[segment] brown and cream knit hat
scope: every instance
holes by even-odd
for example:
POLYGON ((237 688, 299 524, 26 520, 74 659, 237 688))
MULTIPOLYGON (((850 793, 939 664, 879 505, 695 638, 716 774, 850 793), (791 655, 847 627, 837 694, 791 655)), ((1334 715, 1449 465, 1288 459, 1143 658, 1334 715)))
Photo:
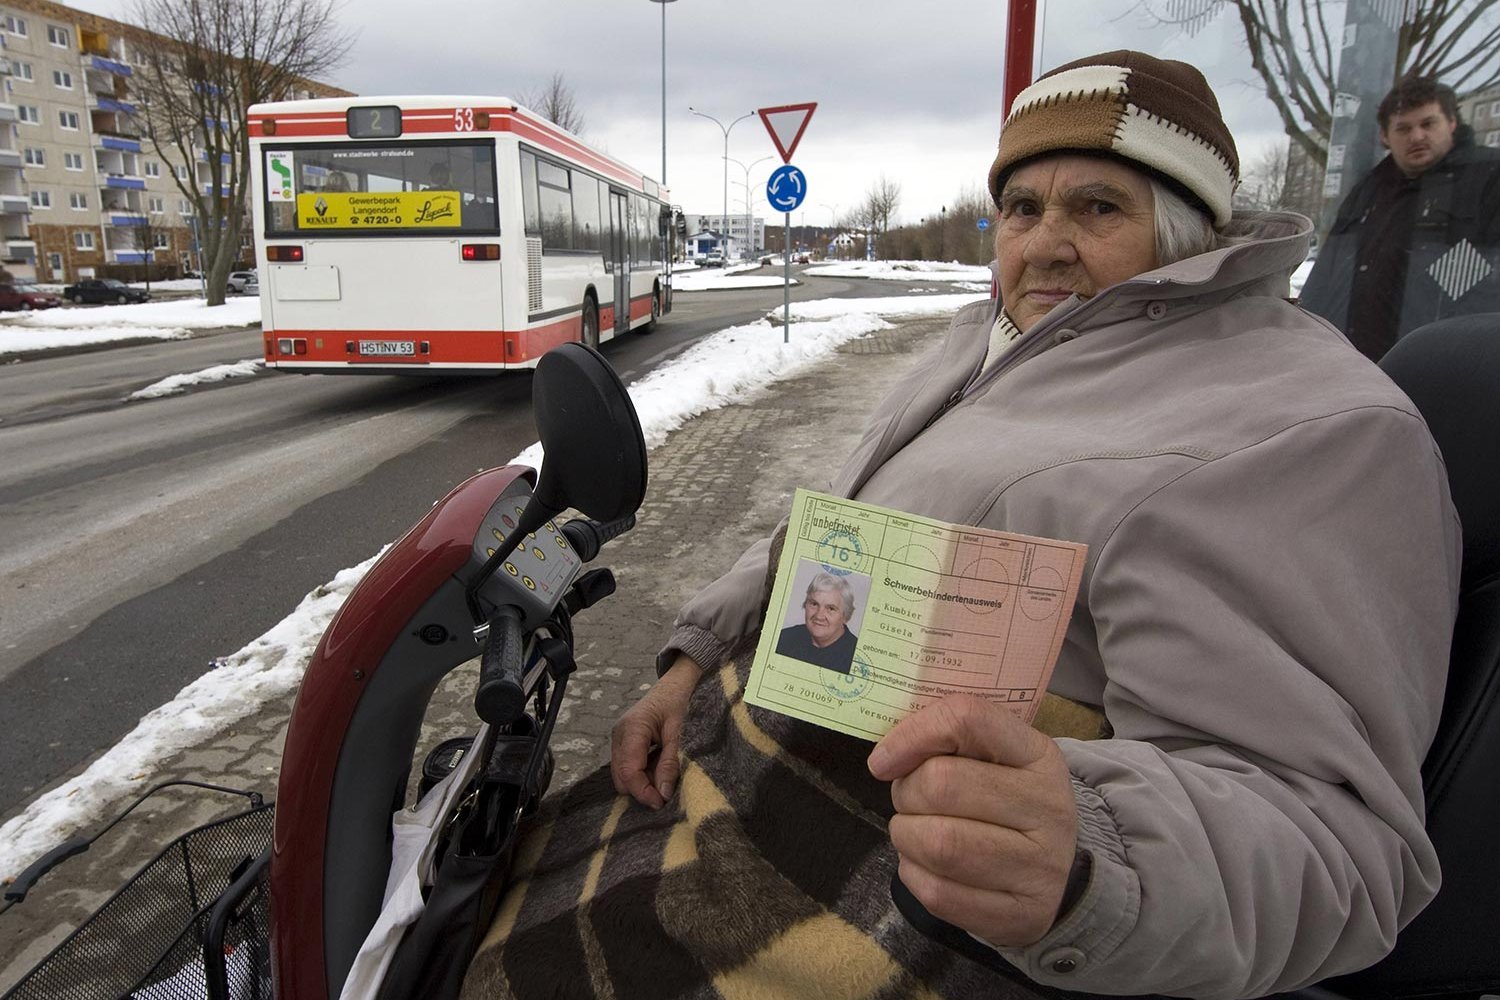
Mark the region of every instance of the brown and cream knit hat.
POLYGON ((1133 161, 1179 186, 1209 209, 1217 229, 1230 221, 1232 193, 1240 178, 1237 151, 1214 95, 1201 71, 1184 62, 1160 59, 1140 52, 1121 50, 1080 59, 1050 71, 1020 93, 1001 131, 998 154, 989 172, 989 189, 997 204, 1007 174, 1024 161, 1043 154, 1068 151, 1099 152, 1133 161))

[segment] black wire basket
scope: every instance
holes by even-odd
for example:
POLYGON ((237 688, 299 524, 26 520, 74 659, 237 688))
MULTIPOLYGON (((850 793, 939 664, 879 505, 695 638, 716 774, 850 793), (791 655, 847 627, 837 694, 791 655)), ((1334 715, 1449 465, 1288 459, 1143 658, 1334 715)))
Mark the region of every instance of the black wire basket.
POLYGON ((1 1000, 267 1000, 272 997, 269 943, 269 866, 274 804, 268 802, 198 827, 176 838, 7 992, 1 1000))

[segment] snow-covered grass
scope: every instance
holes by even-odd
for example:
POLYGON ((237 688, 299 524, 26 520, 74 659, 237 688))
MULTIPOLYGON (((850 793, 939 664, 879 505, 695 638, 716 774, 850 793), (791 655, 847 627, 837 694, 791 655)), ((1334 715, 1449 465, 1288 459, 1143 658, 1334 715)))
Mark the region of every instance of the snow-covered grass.
MULTIPOLYGON (((78 776, 48 792, 0 828, 0 878, 13 876, 38 856, 101 815, 115 802, 148 783, 155 764, 205 740, 296 687, 321 635, 348 594, 379 556, 375 555, 312 591, 284 620, 183 689, 174 700, 147 714, 133 731, 78 776)), ((793 304, 789 343, 783 343, 783 329, 763 322, 728 328, 711 335, 629 388, 649 447, 659 446, 672 431, 699 414, 749 397, 762 387, 806 370, 848 341, 888 327, 887 317, 948 314, 977 297, 973 295, 923 295, 872 299, 818 300, 793 304)), ((536 443, 514 459, 514 463, 537 465, 542 459, 542 447, 536 443)))
POLYGON ((965 265, 954 262, 912 261, 851 261, 812 266, 805 273, 812 277, 837 277, 908 281, 967 282, 983 283, 986 289, 991 278, 990 267, 965 265))
POLYGON ((120 305, 108 305, 60 308, 22 314, 10 314, 0 321, 0 353, 20 353, 128 339, 173 339, 191 336, 194 331, 255 325, 260 322, 260 299, 256 296, 230 298, 221 306, 209 308, 201 297, 120 305))
MULTIPOLYGON (((771 287, 784 285, 784 276, 782 270, 766 268, 757 262, 729 266, 724 268, 700 268, 687 273, 673 272, 673 288, 682 292, 771 287)), ((794 277, 791 284, 801 284, 794 277)))

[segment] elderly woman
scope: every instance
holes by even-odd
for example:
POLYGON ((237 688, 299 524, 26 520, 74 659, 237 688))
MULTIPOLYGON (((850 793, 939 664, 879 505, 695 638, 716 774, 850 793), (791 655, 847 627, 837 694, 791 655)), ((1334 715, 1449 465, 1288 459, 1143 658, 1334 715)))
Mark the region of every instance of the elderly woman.
MULTIPOLYGON (((1438 889, 1439 869, 1424 830, 1419 768, 1438 721, 1458 579, 1459 532, 1439 454, 1412 404, 1332 327, 1287 303, 1288 273, 1306 256, 1310 225, 1297 215, 1231 216, 1238 156, 1211 89, 1196 68, 1132 52, 1111 52, 1059 67, 1021 94, 1005 124, 988 182, 996 203, 1000 299, 960 311, 945 343, 882 401, 834 486, 844 496, 945 520, 1088 543, 1088 564, 1051 689, 1098 723, 1069 730, 1098 740, 1046 735, 980 699, 951 698, 908 717, 868 754, 868 772, 888 791, 890 865, 926 909, 989 945, 1028 978, 1051 986, 1102 993, 1242 998, 1287 989, 1374 963, 1438 889)), ((788 723, 738 703, 730 657, 762 626, 771 540, 763 541, 682 610, 652 690, 617 723, 611 768, 616 789, 659 811, 705 774, 765 857, 777 856, 773 834, 753 832, 779 800, 763 791, 736 803, 736 777, 710 762, 726 731, 760 749, 742 765, 800 778, 855 815, 881 812, 855 786, 815 775, 860 747, 832 733, 793 732, 788 723), (701 714, 725 732, 695 738, 701 714)), ((938 984, 888 910, 849 908, 852 881, 825 893, 808 874, 806 894, 876 941, 911 980, 955 996, 977 987, 938 984)), ((878 868, 885 856, 874 850, 827 863, 878 868)))
POLYGON ((1231 216, 1238 157, 1211 90, 1192 66, 1116 51, 1059 67, 1018 97, 988 179, 997 204, 1000 299, 961 310, 942 348, 915 367, 878 407, 833 487, 845 496, 938 519, 1088 543, 1088 560, 1065 644, 1034 728, 985 701, 952 697, 907 717, 876 746, 744 703, 748 656, 764 623, 776 538, 760 542, 682 610, 652 688, 615 726, 611 771, 584 778, 556 801, 517 853, 515 882, 464 985, 468 997, 1035 996, 1028 981, 1091 993, 1229 998, 1266 995, 1372 964, 1437 890, 1440 873, 1424 828, 1420 766, 1438 721, 1458 585, 1459 531, 1439 454, 1413 405, 1333 328, 1286 302, 1288 273, 1305 257, 1310 224, 1298 215, 1231 216), (959 929, 940 944, 914 929, 892 902, 892 875, 931 913, 959 929))

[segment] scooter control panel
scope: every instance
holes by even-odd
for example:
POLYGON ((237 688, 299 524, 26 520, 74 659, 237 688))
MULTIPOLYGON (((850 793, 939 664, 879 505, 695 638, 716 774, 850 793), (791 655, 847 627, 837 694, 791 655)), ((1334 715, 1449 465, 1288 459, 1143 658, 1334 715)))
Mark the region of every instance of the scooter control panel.
MULTIPOLYGON (((554 522, 549 520, 543 527, 524 536, 513 552, 508 555, 479 593, 496 604, 510 604, 522 609, 526 626, 533 626, 547 617, 565 594, 582 568, 582 561, 554 522)), ((530 496, 530 485, 518 478, 491 506, 475 539, 473 552, 477 567, 489 559, 516 527, 530 496)))

